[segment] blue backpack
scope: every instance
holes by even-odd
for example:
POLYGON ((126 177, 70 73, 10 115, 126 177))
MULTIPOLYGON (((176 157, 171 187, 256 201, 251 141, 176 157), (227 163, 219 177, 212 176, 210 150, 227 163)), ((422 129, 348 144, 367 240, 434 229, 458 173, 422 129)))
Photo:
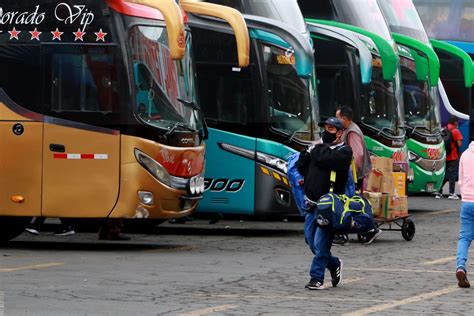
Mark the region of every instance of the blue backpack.
MULTIPOLYGON (((365 233, 375 228, 371 203, 364 197, 357 192, 350 196, 345 194, 341 195, 334 194, 331 187, 331 192, 321 197, 317 203, 316 216, 318 227, 329 229, 339 234, 356 233, 365 233)), ((353 188, 355 192, 355 180, 356 178, 354 160, 348 173, 352 180, 353 188)), ((336 174, 333 170, 331 173, 331 182, 334 183, 336 179, 336 174)), ((346 192, 348 191, 346 186, 346 192)))
POLYGON ((328 229, 338 234, 357 233, 365 233, 375 228, 372 211, 372 207, 369 201, 362 196, 357 194, 350 198, 345 195, 338 195, 331 192, 321 197, 317 203, 316 215, 316 219, 318 226, 324 229, 328 229))

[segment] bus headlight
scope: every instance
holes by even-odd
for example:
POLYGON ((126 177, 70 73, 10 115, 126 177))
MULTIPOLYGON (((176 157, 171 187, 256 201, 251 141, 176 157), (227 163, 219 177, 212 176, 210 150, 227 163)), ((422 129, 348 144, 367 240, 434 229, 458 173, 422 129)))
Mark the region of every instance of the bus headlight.
POLYGON ((168 186, 171 186, 171 177, 167 170, 159 163, 141 151, 135 148, 135 155, 138 162, 159 181, 168 186))
POLYGON ((205 186, 204 185, 204 179, 202 176, 198 175, 193 177, 189 180, 189 185, 188 189, 190 194, 195 195, 199 195, 204 193, 205 186))
POLYGON ((192 195, 196 194, 197 193, 196 178, 194 177, 192 177, 189 182, 189 190, 192 195))
POLYGON ((276 169, 285 174, 287 174, 287 169, 288 163, 285 161, 279 158, 266 154, 259 152, 257 152, 257 160, 267 165, 276 169))

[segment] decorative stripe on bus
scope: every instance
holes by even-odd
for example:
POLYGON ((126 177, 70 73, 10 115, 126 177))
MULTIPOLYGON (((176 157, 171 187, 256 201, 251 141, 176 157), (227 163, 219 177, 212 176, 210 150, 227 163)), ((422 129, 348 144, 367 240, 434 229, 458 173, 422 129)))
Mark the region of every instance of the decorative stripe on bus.
POLYGON ((107 160, 108 158, 108 154, 75 154, 57 153, 59 154, 54 154, 54 159, 62 159, 81 160, 107 160))

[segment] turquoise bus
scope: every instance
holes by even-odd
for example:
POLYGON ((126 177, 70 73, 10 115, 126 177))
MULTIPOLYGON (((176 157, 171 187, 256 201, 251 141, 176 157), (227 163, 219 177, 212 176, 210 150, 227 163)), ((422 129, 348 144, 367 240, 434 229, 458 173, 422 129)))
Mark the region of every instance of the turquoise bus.
POLYGON ((195 52, 198 89, 209 131, 209 138, 206 143, 205 193, 198 207, 198 213, 260 216, 297 214, 297 209, 292 198, 288 180, 286 176, 287 158, 296 151, 304 149, 309 143, 319 138, 317 124, 319 117, 314 72, 312 47, 304 21, 296 1, 268 1, 248 2, 215 0, 210 2, 229 5, 245 13, 251 11, 253 15, 244 15, 250 34, 250 65, 245 69, 234 66, 237 56, 228 48, 236 46, 231 30, 217 20, 189 14, 189 22, 193 35, 193 45, 197 45, 195 52), (291 26, 282 22, 281 15, 293 21, 291 26), (256 7, 246 6, 258 2, 256 7))

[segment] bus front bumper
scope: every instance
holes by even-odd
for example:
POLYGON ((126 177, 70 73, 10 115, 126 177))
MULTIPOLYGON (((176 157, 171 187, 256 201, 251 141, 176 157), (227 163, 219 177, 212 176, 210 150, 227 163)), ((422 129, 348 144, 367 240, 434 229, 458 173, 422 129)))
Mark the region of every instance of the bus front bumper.
POLYGON ((123 164, 121 167, 121 177, 120 192, 117 203, 109 217, 116 218, 136 218, 167 219, 178 218, 187 216, 193 213, 197 206, 198 201, 202 198, 202 195, 192 196, 184 190, 179 190, 166 186, 155 178, 138 163, 133 163, 123 164), (139 192, 146 192, 152 196, 152 201, 144 201, 139 192))
POLYGON ((434 166, 431 171, 427 170, 425 165, 421 166, 415 162, 410 162, 410 167, 414 173, 414 177, 413 182, 408 184, 408 192, 413 194, 420 193, 431 193, 439 191, 442 185, 444 177, 445 171, 444 161, 442 165, 443 166, 435 168, 433 163, 430 164, 434 166))

